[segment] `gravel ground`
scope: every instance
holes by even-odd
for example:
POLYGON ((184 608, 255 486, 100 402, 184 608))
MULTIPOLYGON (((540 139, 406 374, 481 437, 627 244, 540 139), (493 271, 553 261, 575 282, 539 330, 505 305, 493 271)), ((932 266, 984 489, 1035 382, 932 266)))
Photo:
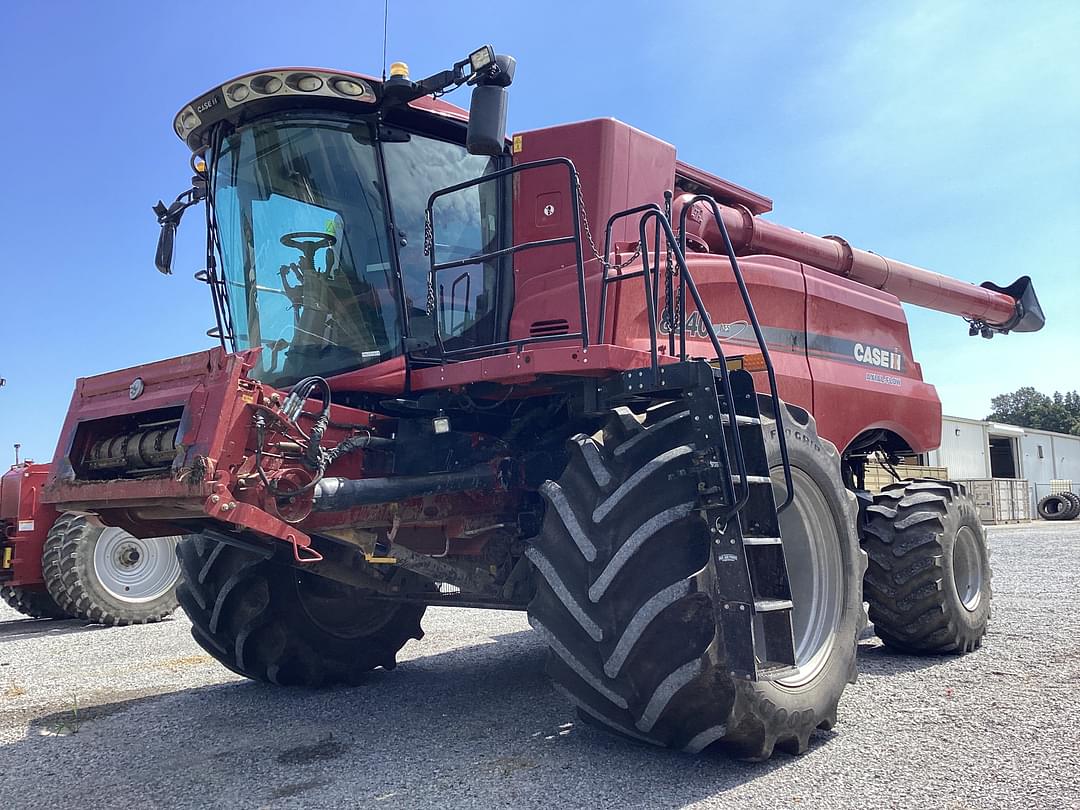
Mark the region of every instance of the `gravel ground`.
POLYGON ((859 682, 846 691, 837 729, 819 735, 803 757, 778 754, 768 763, 748 764, 712 755, 696 757, 639 747, 583 726, 542 676, 543 649, 521 614, 444 609, 429 610, 424 641, 406 646, 397 671, 373 673, 365 687, 312 692, 284 691, 242 680, 220 667, 194 644, 183 616, 156 626, 111 629, 22 619, 0 607, 0 794, 6 807, 228 806, 233 807, 687 807, 1080 807, 1080 526, 1080 522, 990 529, 995 576, 994 620, 982 651, 963 658, 917 658, 886 654, 874 637, 861 642, 859 682))

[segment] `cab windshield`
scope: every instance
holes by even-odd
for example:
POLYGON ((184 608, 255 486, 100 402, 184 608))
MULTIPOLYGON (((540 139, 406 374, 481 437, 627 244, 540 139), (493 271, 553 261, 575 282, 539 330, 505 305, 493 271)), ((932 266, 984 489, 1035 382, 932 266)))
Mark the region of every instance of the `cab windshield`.
MULTIPOLYGON (((401 353, 403 322, 408 319, 410 335, 430 335, 433 307, 443 336, 478 344, 492 341, 498 277, 494 265, 466 266, 435 291, 428 292, 429 257, 425 255, 423 211, 430 192, 490 172, 491 158, 469 156, 462 146, 415 134, 380 145, 367 122, 307 116, 256 122, 224 137, 214 164, 212 209, 236 349, 264 348, 253 377, 281 387, 309 375, 329 376, 376 363, 401 353), (389 176, 389 190, 383 186, 382 160, 389 176), (392 201, 396 217, 389 217, 388 201, 392 201)), ((494 202, 483 200, 487 183, 458 203, 453 219, 454 246, 436 244, 437 260, 445 262, 448 249, 461 256, 476 255, 492 242, 494 202)))
POLYGON ((373 363, 395 352, 400 342, 394 278, 387 238, 385 205, 378 178, 377 158, 368 126, 321 120, 295 119, 248 126, 225 138, 215 162, 214 212, 237 349, 264 347, 255 377, 275 384, 312 374, 324 375, 373 363))

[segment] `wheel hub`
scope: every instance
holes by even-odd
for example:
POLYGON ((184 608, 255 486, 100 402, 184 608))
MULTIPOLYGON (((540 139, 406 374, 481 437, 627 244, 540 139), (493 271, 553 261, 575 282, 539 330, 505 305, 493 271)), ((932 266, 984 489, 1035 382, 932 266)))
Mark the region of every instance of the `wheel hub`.
POLYGON ((323 577, 310 576, 296 577, 296 586, 299 604, 312 623, 328 634, 344 639, 355 639, 373 634, 387 624, 393 617, 395 612, 390 604, 364 603, 363 591, 323 577))
POLYGON ((953 543, 952 556, 953 583, 959 600, 966 610, 973 612, 977 609, 982 596, 983 576, 984 567, 978 539, 970 526, 960 526, 953 543))
POLYGON ((180 567, 174 551, 180 537, 166 537, 139 539, 116 527, 106 527, 98 538, 95 546, 93 562, 97 580, 108 593, 119 600, 132 603, 152 601, 164 595, 174 586, 180 575, 180 567))

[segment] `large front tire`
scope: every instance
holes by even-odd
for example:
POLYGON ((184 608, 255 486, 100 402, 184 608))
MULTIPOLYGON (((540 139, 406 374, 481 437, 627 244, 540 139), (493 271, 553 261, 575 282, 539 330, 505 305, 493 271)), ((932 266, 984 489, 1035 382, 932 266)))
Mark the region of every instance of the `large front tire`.
MULTIPOLYGON (((643 421, 624 408, 615 409, 600 437, 575 436, 570 443, 570 461, 560 480, 546 482, 541 491, 548 503, 543 529, 527 553, 535 569, 536 595, 529 607, 529 620, 550 646, 548 670, 556 686, 590 720, 627 737, 697 753, 717 742, 734 754, 753 759, 769 758, 777 744, 793 752, 804 752, 814 729, 832 727, 843 688, 855 677, 855 649, 863 621, 860 585, 865 564, 854 529, 856 513, 853 496, 843 487, 836 448, 817 437, 814 422, 805 412, 782 406, 796 489, 796 502, 782 516, 783 530, 794 548, 798 525, 813 547, 833 555, 832 577, 805 577, 802 601, 796 591, 794 625, 806 627, 800 671, 781 682, 733 680, 726 662, 723 635, 713 616, 714 585, 709 528, 695 507, 697 494, 693 477, 679 473, 690 465, 693 440, 688 411, 678 402, 650 410, 643 421), (835 609, 817 610, 826 602, 835 609)), ((781 480, 775 420, 762 416, 774 481, 781 480)), ((813 554, 790 554, 812 566, 813 554)))
POLYGON ((991 571, 985 535, 974 501, 955 483, 944 481, 902 481, 885 487, 868 509, 863 543, 870 560, 865 580, 865 595, 878 637, 888 646, 900 652, 923 654, 967 653, 980 647, 990 619, 991 571))
POLYGON ((408 640, 423 638, 420 621, 425 609, 423 605, 364 600, 364 592, 274 561, 270 552, 260 554, 196 535, 185 538, 176 549, 185 578, 177 590, 180 603, 192 623, 192 634, 196 642, 227 668, 242 676, 279 685, 313 687, 358 683, 365 673, 380 666, 388 670, 396 667, 396 654, 408 640))

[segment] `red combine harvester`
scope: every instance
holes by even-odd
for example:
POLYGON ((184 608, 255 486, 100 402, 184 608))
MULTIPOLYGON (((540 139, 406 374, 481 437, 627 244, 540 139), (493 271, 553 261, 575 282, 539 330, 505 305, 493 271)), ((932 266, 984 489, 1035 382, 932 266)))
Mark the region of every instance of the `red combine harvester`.
POLYGON ((174 556, 179 537, 136 538, 119 527, 106 527, 89 514, 61 513, 41 500, 41 491, 49 476, 50 466, 16 459, 16 463, 0 479, 0 599, 27 617, 52 619, 77 618, 108 625, 125 625, 155 622, 171 614, 177 605, 175 590, 181 572, 174 556))
POLYGON ((42 500, 53 508, 88 512, 139 537, 183 533, 179 595, 199 644, 235 673, 284 685, 358 684, 372 667, 390 668, 429 605, 522 609, 551 649, 549 673, 584 718, 624 735, 695 752, 717 743, 738 756, 768 758, 775 746, 803 751, 815 729, 832 727, 843 688, 854 679, 865 597, 881 639, 906 652, 967 652, 979 646, 989 617, 990 567, 977 512, 959 484, 901 480, 875 497, 862 490, 866 457, 925 452, 940 442, 940 403, 913 358, 900 300, 962 315, 975 335, 1038 330, 1044 321, 1029 279, 979 287, 767 222, 770 200, 677 160, 675 147, 612 119, 595 120, 503 136, 514 61, 485 46, 451 69, 415 83, 399 63, 385 82, 341 71, 285 68, 246 74, 216 87, 183 107, 174 128, 193 152, 194 186, 169 207, 159 203, 159 270, 170 272, 174 231, 185 208, 206 202, 207 269, 197 275, 212 291, 221 348, 78 381, 42 500), (466 82, 474 87, 469 115, 436 97, 466 82))

